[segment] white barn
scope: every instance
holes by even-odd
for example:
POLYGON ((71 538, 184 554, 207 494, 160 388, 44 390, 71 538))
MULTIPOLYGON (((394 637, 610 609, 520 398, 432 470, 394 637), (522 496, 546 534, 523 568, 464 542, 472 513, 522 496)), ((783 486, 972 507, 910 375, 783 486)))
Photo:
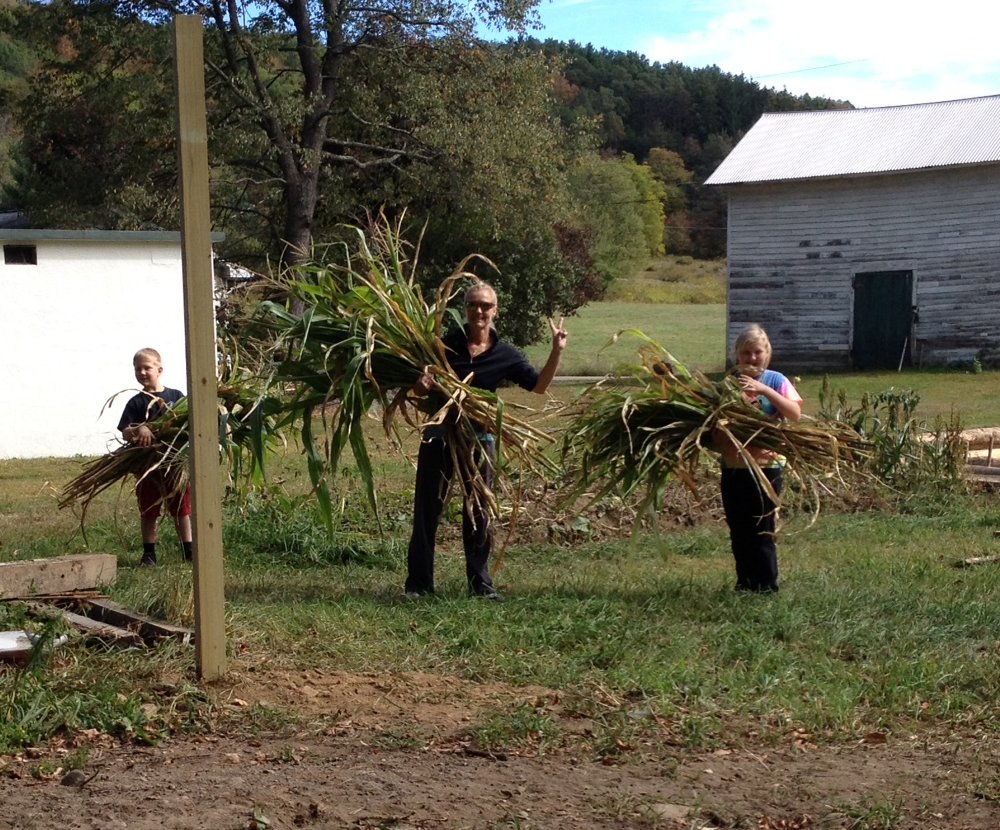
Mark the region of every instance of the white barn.
POLYGON ((705 183, 726 187, 728 196, 728 287, 727 332, 729 351, 739 330, 752 321, 764 325, 774 343, 776 365, 790 370, 895 369, 905 365, 937 365, 969 361, 1000 346, 1000 96, 870 109, 764 114, 705 183))
POLYGON ((8 392, 6 405, 0 411, 0 459, 97 455, 116 445, 117 423, 128 395, 138 390, 130 362, 136 349, 152 346, 162 353, 165 385, 187 390, 181 238, 179 233, 0 229, 3 257, 0 272, 8 312, 2 329, 4 380, 8 392))

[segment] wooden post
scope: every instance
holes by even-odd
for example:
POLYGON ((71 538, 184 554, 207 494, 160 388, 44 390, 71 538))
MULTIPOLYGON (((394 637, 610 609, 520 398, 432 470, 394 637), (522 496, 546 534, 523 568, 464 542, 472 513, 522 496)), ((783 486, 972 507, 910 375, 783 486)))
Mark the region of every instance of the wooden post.
POLYGON ((221 495, 214 292, 211 234, 202 22, 199 16, 177 15, 175 21, 177 95, 185 314, 190 411, 189 422, 193 510, 195 633, 197 672, 199 677, 209 681, 225 674, 226 662, 221 495))

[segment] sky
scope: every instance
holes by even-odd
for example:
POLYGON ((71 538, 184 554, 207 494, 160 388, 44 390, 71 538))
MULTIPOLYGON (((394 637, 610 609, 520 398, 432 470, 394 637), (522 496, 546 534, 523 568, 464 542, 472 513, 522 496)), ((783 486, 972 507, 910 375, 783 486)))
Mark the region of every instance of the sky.
POLYGON ((651 62, 676 61, 693 68, 715 65, 725 72, 794 94, 850 101, 855 107, 881 107, 1000 94, 1000 2, 996 0, 953 0, 947 3, 921 3, 916 0, 641 0, 540 0, 538 12, 542 27, 531 36, 642 54, 651 62))

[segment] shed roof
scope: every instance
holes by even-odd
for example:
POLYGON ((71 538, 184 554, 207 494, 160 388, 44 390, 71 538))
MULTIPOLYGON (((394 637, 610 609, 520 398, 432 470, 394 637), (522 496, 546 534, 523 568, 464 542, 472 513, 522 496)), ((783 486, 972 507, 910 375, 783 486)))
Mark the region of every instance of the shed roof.
MULTIPOLYGON (((93 242, 106 243, 180 243, 182 238, 180 231, 114 231, 90 229, 81 230, 39 229, 0 226, 0 242, 21 243, 29 243, 43 241, 93 242)), ((223 232, 212 232, 210 238, 212 242, 221 242, 226 238, 223 232)))
POLYGON ((930 103, 876 108, 764 114, 705 182, 718 185, 863 175, 1000 162, 1000 95, 930 103))

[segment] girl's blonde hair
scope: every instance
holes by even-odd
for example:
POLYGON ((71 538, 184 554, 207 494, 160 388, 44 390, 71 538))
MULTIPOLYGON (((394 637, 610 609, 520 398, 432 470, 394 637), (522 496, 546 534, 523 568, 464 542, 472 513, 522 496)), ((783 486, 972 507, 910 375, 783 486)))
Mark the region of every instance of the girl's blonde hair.
POLYGON ((738 355, 741 350, 748 346, 761 346, 766 352, 767 356, 765 367, 769 365, 772 353, 771 343, 765 330, 759 324, 751 324, 744 329, 737 337, 733 349, 734 357, 738 363, 738 355))

